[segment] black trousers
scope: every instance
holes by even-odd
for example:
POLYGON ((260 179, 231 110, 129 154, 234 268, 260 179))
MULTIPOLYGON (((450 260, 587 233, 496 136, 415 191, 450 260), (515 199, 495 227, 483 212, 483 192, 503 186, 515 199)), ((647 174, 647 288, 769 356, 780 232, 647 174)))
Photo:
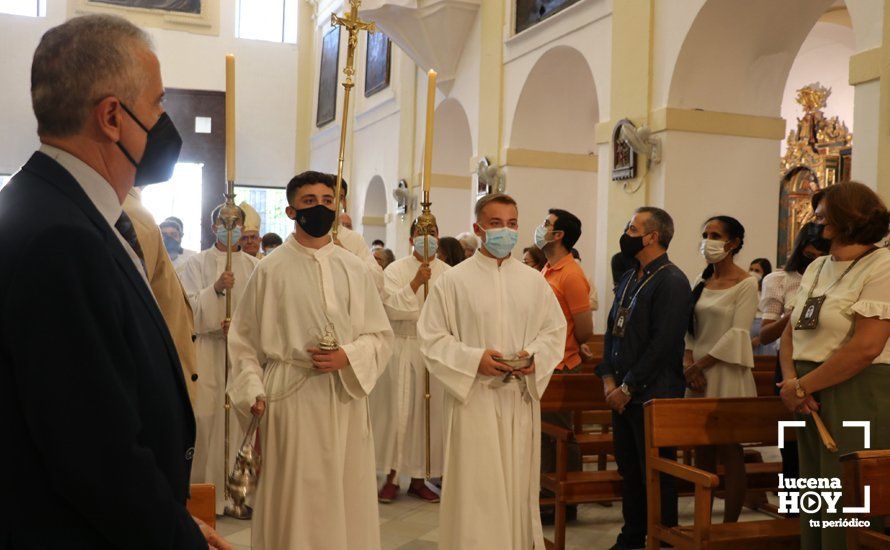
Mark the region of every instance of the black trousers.
MULTIPOLYGON (((642 404, 629 403, 622 414, 613 411, 613 438, 617 465, 622 478, 622 511, 624 524, 618 538, 618 544, 633 548, 645 547, 647 528, 647 513, 643 408, 642 404)), ((671 476, 660 475, 661 493, 661 516, 663 525, 676 526, 678 519, 678 505, 675 481, 671 476)), ((661 449, 660 455, 665 458, 676 459, 676 449, 661 449)))

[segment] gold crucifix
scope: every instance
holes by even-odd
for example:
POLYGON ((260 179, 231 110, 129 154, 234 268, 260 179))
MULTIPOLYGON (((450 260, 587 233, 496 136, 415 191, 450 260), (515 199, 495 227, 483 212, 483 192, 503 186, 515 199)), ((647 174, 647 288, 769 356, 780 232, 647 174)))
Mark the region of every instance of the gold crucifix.
POLYGON ((343 26, 348 32, 347 56, 344 70, 345 78, 342 84, 344 88, 344 106, 342 112, 341 135, 338 162, 338 168, 335 193, 335 210, 336 214, 331 231, 335 243, 340 243, 338 239, 343 169, 346 143, 349 104, 351 90, 354 86, 354 59, 358 41, 358 35, 360 31, 364 30, 370 33, 376 31, 376 26, 374 22, 367 22, 360 20, 358 14, 361 0, 349 0, 350 10, 348 14, 343 16, 331 15, 331 26, 343 26))

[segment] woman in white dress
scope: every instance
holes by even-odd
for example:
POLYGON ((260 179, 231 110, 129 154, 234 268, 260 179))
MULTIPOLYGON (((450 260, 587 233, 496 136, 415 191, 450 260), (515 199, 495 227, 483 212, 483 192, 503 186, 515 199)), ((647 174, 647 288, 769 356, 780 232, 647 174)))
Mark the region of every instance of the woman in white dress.
MULTIPOLYGON (((758 305, 758 281, 745 270, 734 263, 734 257, 743 247, 745 229, 738 220, 727 216, 715 216, 704 224, 700 251, 709 265, 696 281, 693 291, 693 306, 687 337, 687 348, 684 363, 688 389, 686 397, 757 397, 753 371, 754 362, 750 331, 758 305)), ((703 469, 716 473, 716 460, 718 456, 725 469, 725 499, 724 522, 737 522, 743 505, 747 487, 742 446, 736 445, 696 448, 696 464, 703 469)))

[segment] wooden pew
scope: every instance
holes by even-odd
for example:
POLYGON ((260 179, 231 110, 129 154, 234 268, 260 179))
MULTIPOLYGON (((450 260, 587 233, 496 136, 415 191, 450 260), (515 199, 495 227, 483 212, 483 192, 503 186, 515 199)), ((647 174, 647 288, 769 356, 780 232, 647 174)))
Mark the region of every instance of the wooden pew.
MULTIPOLYGON (((542 423, 542 432, 556 439, 556 472, 541 473, 541 486, 553 492, 554 499, 541 499, 541 504, 553 504, 555 508, 554 541, 547 541, 548 548, 565 549, 566 505, 596 502, 609 502, 621 499, 621 478, 616 470, 567 472, 568 444, 577 441, 585 453, 605 454, 612 451, 612 434, 607 431, 603 433, 580 433, 547 423, 542 423)), ((601 379, 593 374, 554 374, 541 400, 541 412, 569 412, 607 410, 601 379)))
POLYGON ((775 370, 778 359, 774 356, 755 356, 753 374, 757 390, 758 397, 771 397, 776 395, 775 377, 775 370))
MULTIPOLYGON (((870 485, 870 513, 855 516, 861 519, 878 516, 890 516, 890 450, 865 450, 844 455, 840 459, 842 465, 845 506, 860 507, 864 506, 864 485, 870 485)), ((878 550, 890 548, 890 536, 871 529, 859 527, 847 527, 847 550, 870 549, 878 550)))
MULTIPOLYGON (((800 547, 800 522, 796 519, 782 519, 711 525, 712 497, 719 485, 718 475, 658 455, 661 447, 691 447, 738 443, 777 444, 778 421, 794 419, 778 397, 764 398, 691 399, 667 399, 650 401, 644 406, 645 423, 648 530, 647 549, 656 550, 662 541, 678 548, 712 549, 721 548, 766 548, 777 546, 788 549, 800 547), (693 525, 670 527, 661 524, 659 475, 669 475, 695 485, 695 516, 693 525)), ((793 430, 787 428, 784 435, 785 439, 793 439, 795 435, 793 430)))
POLYGON ((192 484, 190 487, 190 497, 187 503, 187 508, 190 514, 204 522, 214 529, 216 528, 215 499, 215 486, 212 484, 192 484))

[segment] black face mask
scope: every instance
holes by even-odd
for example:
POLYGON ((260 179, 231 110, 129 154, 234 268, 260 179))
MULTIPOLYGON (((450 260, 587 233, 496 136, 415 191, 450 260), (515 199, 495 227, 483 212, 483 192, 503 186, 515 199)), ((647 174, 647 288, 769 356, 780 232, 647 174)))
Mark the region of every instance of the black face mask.
POLYGON ((138 164, 118 140, 117 145, 132 164, 136 167, 135 186, 139 187, 154 183, 166 182, 171 178, 182 148, 182 139, 173 122, 166 113, 162 114, 154 126, 150 129, 146 128, 122 102, 122 107, 127 113, 147 134, 147 140, 141 161, 138 164))
POLYGON ((831 242, 823 236, 826 225, 822 224, 812 223, 807 227, 807 237, 810 242, 810 244, 825 254, 830 250, 831 242))
POLYGON ((180 242, 173 238, 168 235, 163 235, 163 240, 165 248, 168 253, 182 254, 183 250, 180 242))
POLYGON ((630 259, 635 259, 636 255, 645 247, 643 241, 644 236, 639 236, 635 237, 628 235, 626 232, 621 235, 619 243, 622 255, 630 259))
POLYGON ((302 230, 314 238, 319 238, 324 236, 330 231, 336 216, 335 211, 322 204, 311 207, 296 210, 295 220, 302 230))

